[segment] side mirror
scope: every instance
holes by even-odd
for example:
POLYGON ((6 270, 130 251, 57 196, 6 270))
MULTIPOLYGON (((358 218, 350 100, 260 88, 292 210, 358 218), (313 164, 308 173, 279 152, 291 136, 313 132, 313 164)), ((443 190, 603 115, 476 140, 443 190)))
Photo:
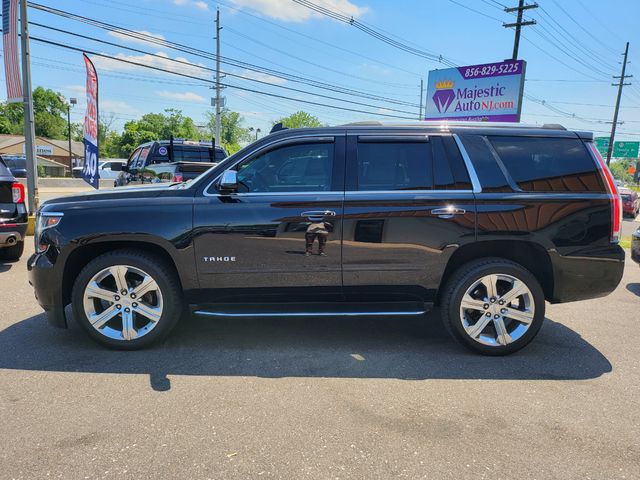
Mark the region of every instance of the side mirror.
POLYGON ((237 191, 238 188, 237 171, 233 170, 227 170, 223 172, 219 185, 220 190, 229 191, 237 191))
POLYGON ((111 170, 114 171, 121 171, 125 170, 126 166, 120 163, 116 162, 112 162, 110 166, 111 170))

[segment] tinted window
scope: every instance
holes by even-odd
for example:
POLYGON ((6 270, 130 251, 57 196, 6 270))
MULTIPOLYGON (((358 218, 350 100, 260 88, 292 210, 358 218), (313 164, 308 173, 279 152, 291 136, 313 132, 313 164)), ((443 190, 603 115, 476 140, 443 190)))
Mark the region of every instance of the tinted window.
POLYGON ((238 169, 238 178, 240 185, 239 192, 301 192, 330 191, 333 160, 333 143, 320 143, 285 146, 257 156, 242 164, 238 169))
POLYGON ((131 155, 128 160, 128 166, 131 168, 136 168, 137 164, 137 160, 141 150, 140 148, 137 148, 131 155))
POLYGON ((358 184, 361 191, 372 190, 471 189, 470 179, 461 155, 453 138, 449 136, 431 136, 428 141, 406 141, 390 142, 360 139, 357 152, 358 184))
POLYGON ((179 145, 174 145, 174 161, 201 162, 211 162, 210 151, 212 149, 205 147, 191 146, 179 145))
POLYGON ((431 146, 429 142, 422 141, 410 142, 395 142, 359 141, 357 150, 358 189, 362 191, 379 190, 396 190, 429 189, 433 188, 433 171, 431 146))
POLYGON ((225 159, 227 156, 225 152, 226 151, 216 149, 215 152, 215 161, 218 162, 219 162, 225 159))
POLYGON ((632 199, 632 195, 630 194, 620 194, 621 198, 625 201, 631 201, 632 199))
POLYGON ((480 135, 461 135, 460 138, 466 151, 470 158, 481 185, 484 192, 501 192, 512 191, 505 177, 497 163, 488 145, 485 141, 485 137, 480 135))
POLYGON ((522 190, 529 191, 564 192, 570 191, 577 192, 602 191, 603 187, 594 162, 582 141, 578 139, 564 138, 522 137, 490 136, 489 139, 509 174, 522 190))

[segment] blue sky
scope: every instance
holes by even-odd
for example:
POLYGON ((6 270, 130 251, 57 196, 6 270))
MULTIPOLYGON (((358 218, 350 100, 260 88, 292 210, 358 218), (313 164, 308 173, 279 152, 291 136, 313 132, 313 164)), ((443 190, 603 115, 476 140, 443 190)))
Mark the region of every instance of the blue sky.
MULTIPOLYGON (((368 93, 418 104, 420 79, 426 80, 429 70, 446 66, 398 50, 349 25, 322 16, 289 0, 137 0, 39 0, 39 3, 213 52, 215 7, 219 6, 222 19, 222 56, 368 93)), ((526 94, 543 101, 552 108, 524 99, 522 121, 529 123, 558 123, 607 135, 616 93, 609 76, 618 74, 625 40, 630 42, 630 73, 637 74, 633 86, 627 87, 622 102, 618 140, 640 139, 640 34, 636 25, 640 14, 640 3, 636 0, 538 0, 540 8, 526 14, 539 24, 524 28, 519 57, 527 61, 526 94)), ((464 65, 494 62, 511 57, 514 32, 501 25, 514 19, 502 10, 501 4, 515 5, 517 0, 386 0, 312 0, 317 4, 356 18, 381 32, 464 65)), ((224 91, 229 108, 242 113, 245 125, 267 131, 274 119, 302 109, 311 112, 329 125, 374 118, 392 108, 418 113, 417 107, 390 105, 384 101, 347 97, 273 76, 222 65, 227 72, 268 82, 264 84, 227 76, 226 82, 240 86, 316 102, 322 107, 229 88, 224 91), (349 107, 349 103, 318 97, 317 93, 369 103, 372 107, 352 106, 372 113, 364 114, 330 109, 327 104, 349 107), (292 92, 279 87, 297 88, 311 93, 292 92)), ((202 124, 213 93, 207 83, 95 57, 100 80, 100 112, 113 116, 115 128, 145 113, 176 107, 202 124)), ((206 79, 212 78, 211 72, 198 66, 213 67, 213 61, 129 38, 31 8, 30 21, 86 35, 193 63, 193 67, 77 38, 36 26, 30 28, 33 36, 181 71, 206 79)), ((32 41, 32 82, 80 99, 72 114, 72 121, 81 121, 84 107, 84 77, 81 53, 32 41)))

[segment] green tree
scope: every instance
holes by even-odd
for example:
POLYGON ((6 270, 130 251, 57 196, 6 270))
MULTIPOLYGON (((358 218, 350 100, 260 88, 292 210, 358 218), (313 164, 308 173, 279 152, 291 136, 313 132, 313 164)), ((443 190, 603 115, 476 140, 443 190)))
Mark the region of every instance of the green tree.
POLYGON ((101 145, 100 149, 102 154, 114 157, 128 157, 138 145, 151 141, 164 139, 168 140, 172 135, 176 138, 199 140, 200 133, 194 122, 190 117, 184 116, 180 110, 168 109, 161 113, 149 113, 144 115, 138 120, 132 120, 124 124, 124 130, 120 136, 108 129, 102 133, 104 140, 104 153, 101 145))
POLYGON ((306 128, 319 127, 323 126, 322 122, 316 117, 307 112, 303 111, 298 111, 286 117, 281 118, 275 121, 274 125, 281 122, 285 128, 306 128))
POLYGON ((610 165, 610 169, 614 177, 618 180, 620 180, 624 183, 629 183, 633 182, 633 175, 629 174, 628 171, 629 167, 636 164, 637 159, 627 158, 613 160, 610 165))
MULTIPOLYGON (((221 112, 221 144, 226 149, 229 154, 234 153, 240 149, 243 142, 247 142, 251 140, 251 135, 248 128, 242 126, 244 119, 238 112, 231 111, 224 108, 221 112)), ((205 130, 209 137, 215 136, 215 112, 209 110, 206 114, 207 120, 205 130)))
MULTIPOLYGON (((54 139, 67 139, 67 128, 66 105, 61 98, 61 94, 50 89, 45 89, 42 87, 37 87, 33 92, 34 117, 35 131, 36 135, 54 139)), ((22 103, 0 104, 0 133, 13 134, 24 134, 24 111, 22 103)))

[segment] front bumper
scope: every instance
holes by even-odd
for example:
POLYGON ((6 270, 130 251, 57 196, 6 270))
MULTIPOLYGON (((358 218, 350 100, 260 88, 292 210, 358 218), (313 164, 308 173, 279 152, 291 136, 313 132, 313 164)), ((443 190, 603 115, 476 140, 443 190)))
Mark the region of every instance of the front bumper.
POLYGON ((634 262, 640 263, 640 229, 632 234, 631 249, 631 257, 634 262))
POLYGON ((67 328, 67 323, 64 311, 64 306, 61 294, 60 287, 62 279, 54 265, 45 254, 33 254, 29 259, 27 263, 28 277, 29 283, 33 286, 36 299, 47 314, 48 323, 56 327, 63 328, 67 328))

